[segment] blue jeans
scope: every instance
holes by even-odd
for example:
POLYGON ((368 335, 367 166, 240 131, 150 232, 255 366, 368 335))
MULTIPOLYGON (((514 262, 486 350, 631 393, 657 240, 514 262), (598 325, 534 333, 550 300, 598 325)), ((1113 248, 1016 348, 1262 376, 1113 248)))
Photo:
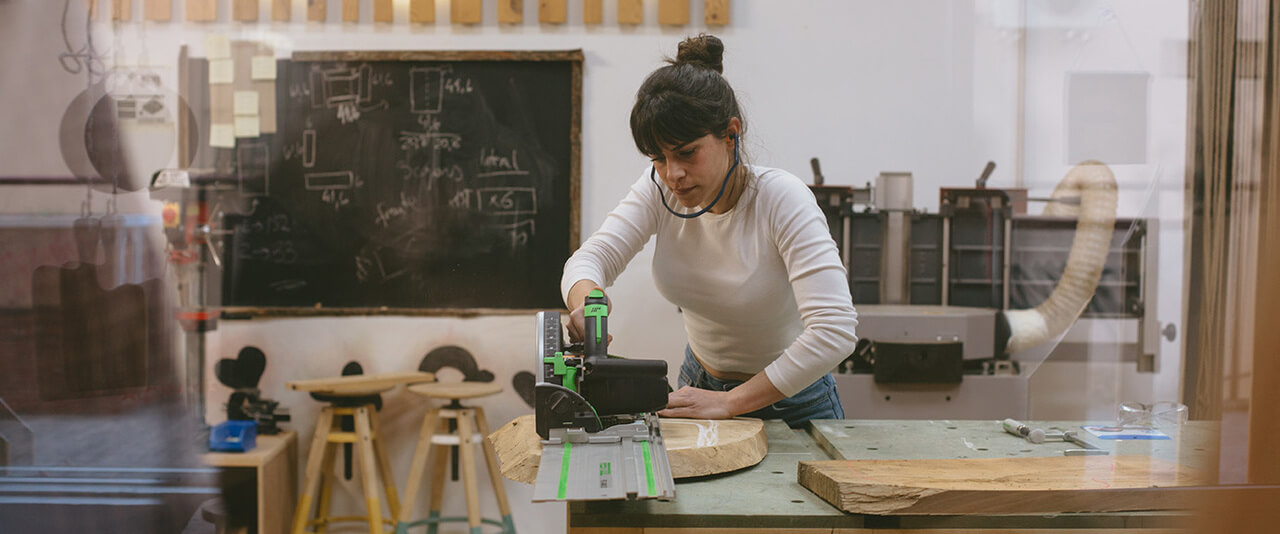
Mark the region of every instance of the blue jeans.
MULTIPOLYGON (((791 428, 796 428, 813 419, 844 419, 844 414, 833 376, 829 373, 795 395, 741 416, 765 419, 783 419, 791 428)), ((735 380, 720 380, 710 375, 695 358, 690 348, 687 345, 685 358, 680 370, 678 385, 682 387, 686 385, 714 391, 729 391, 743 382, 735 380)))

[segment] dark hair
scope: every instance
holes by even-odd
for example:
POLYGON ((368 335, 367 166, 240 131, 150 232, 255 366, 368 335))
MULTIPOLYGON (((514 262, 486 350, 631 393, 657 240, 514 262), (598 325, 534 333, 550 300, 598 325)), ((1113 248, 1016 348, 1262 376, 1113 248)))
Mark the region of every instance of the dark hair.
POLYGON ((722 42, 715 36, 702 34, 684 40, 679 44, 676 59, 667 59, 668 65, 658 68, 647 77, 637 93, 630 119, 633 140, 642 154, 651 155, 660 154, 662 148, 682 145, 709 134, 725 136, 731 118, 738 117, 744 132, 746 126, 733 89, 723 76, 722 58, 724 50, 722 42))

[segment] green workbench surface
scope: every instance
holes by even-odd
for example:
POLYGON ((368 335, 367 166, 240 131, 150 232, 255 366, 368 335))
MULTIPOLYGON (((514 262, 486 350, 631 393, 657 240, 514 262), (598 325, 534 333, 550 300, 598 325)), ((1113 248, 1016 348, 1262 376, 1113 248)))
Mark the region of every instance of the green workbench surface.
MULTIPOLYGON (((1055 442, 1034 445, 1002 431, 998 421, 972 421, 818 420, 808 430, 792 430, 780 421, 766 421, 769 452, 760 464, 732 473, 677 481, 675 501, 602 501, 569 503, 570 527, 658 527, 765 529, 777 528, 977 528, 996 529, 1171 528, 1183 525, 1185 513, 1149 512, 1015 516, 874 516, 843 513, 797 483, 797 464, 804 460, 863 459, 983 458, 1059 455, 1074 444, 1055 442)), ((1125 454, 1147 454, 1195 468, 1209 465, 1218 427, 1208 423, 1188 423, 1169 440, 1110 442, 1099 440, 1079 429, 1083 422, 1056 421, 1044 422, 1030 421, 1031 426, 1079 431, 1083 438, 1097 446, 1125 454)))

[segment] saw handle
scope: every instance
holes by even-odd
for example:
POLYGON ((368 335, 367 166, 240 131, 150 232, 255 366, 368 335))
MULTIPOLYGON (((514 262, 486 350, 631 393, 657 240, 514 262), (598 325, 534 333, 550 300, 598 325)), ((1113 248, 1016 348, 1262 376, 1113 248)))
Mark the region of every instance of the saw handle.
POLYGON ((584 300, 583 310, 585 335, 584 339, 584 357, 607 357, 608 331, 607 327, 608 305, 604 292, 598 289, 592 289, 584 300))

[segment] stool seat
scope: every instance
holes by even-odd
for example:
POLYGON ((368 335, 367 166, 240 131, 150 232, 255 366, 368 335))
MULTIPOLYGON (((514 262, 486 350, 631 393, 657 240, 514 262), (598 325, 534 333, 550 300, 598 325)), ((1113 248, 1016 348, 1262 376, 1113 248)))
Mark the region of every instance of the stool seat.
POLYGON ((469 399, 488 396, 499 393, 503 390, 502 385, 491 382, 432 382, 416 384, 408 387, 408 391, 421 396, 437 399, 469 399))
POLYGON ((311 396, 323 402, 332 402, 338 399, 348 399, 362 397, 370 397, 393 390, 395 386, 347 386, 345 387, 330 389, 319 389, 310 391, 311 396))

